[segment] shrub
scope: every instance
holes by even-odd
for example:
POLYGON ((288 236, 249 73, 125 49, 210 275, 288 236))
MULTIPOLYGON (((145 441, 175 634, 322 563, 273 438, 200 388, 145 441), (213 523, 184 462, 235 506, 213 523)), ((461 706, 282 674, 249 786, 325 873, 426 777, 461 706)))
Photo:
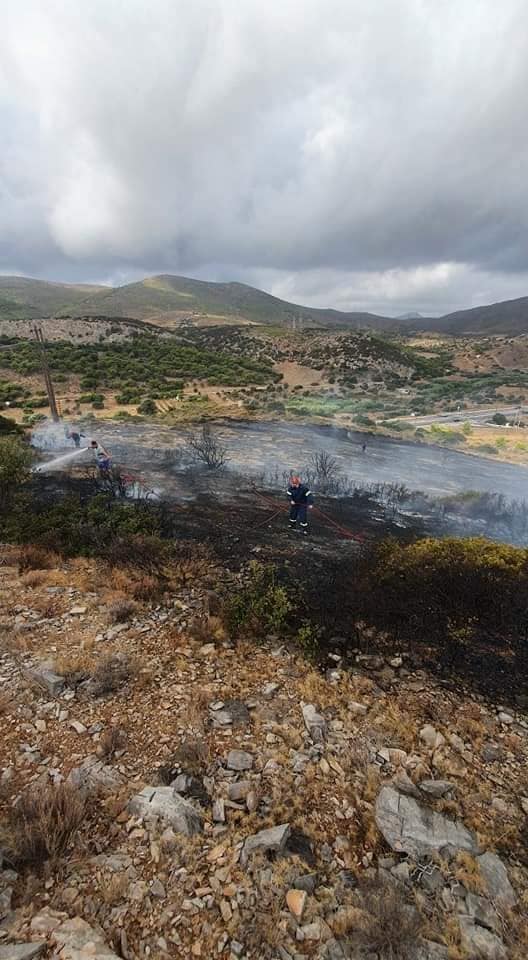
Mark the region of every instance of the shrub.
POLYGON ((92 688, 94 696, 103 696, 118 692, 128 681, 132 674, 131 666, 128 660, 125 656, 117 654, 107 657, 99 663, 92 676, 93 684, 92 688))
POLYGON ((19 574, 28 571, 52 569, 56 567, 58 558, 50 551, 36 545, 29 544, 21 547, 18 558, 18 564, 19 574))
POLYGON ((5 507, 12 498, 14 494, 29 478, 32 455, 30 448, 16 436, 9 435, 0 437, 0 505, 5 507))
POLYGON ((506 425, 507 419, 505 415, 499 412, 496 412, 491 419, 491 422, 498 425, 506 425))
POLYGON ((131 617, 137 612, 137 605, 133 600, 125 599, 121 599, 115 601, 108 606, 107 611, 107 618, 109 623, 112 624, 123 623, 131 619, 131 617))
POLYGON ((277 632, 285 627, 288 617, 294 608, 285 587, 277 582, 277 571, 273 565, 263 565, 252 561, 249 568, 249 575, 244 587, 229 600, 226 609, 226 622, 229 629, 236 634, 246 631, 251 632, 277 632))
POLYGON ((153 399, 147 398, 138 406, 138 411, 141 415, 150 416, 154 416, 157 412, 157 407, 155 402, 153 399))
POLYGON ((363 882, 360 895, 361 906, 365 912, 358 928, 354 933, 354 941, 359 940, 365 951, 381 960, 413 960, 418 954, 420 932, 423 924, 417 910, 406 903, 403 893, 393 884, 383 883, 376 880, 369 883, 363 882))
POLYGON ((86 814, 86 802, 79 790, 65 783, 54 786, 32 786, 25 791, 12 809, 2 843, 7 853, 7 859, 15 866, 26 866, 39 870, 47 860, 54 862, 66 852, 73 842, 76 834, 86 814))

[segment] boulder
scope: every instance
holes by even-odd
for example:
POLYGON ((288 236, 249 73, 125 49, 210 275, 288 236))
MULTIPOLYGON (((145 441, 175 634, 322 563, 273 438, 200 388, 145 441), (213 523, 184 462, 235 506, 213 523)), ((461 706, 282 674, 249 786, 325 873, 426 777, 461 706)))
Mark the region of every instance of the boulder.
POLYGON ((487 852, 476 858, 477 863, 487 888, 487 895, 494 901, 500 902, 506 906, 512 907, 517 903, 517 898, 509 879, 507 871, 502 861, 497 855, 490 852, 487 852))
POLYGON ((472 917, 462 915, 459 919, 462 945, 469 960, 507 960, 507 950, 501 939, 488 929, 478 924, 472 917))
POLYGON ((239 700, 230 699, 223 702, 222 706, 215 710, 211 709, 211 717, 215 726, 227 726, 240 727, 249 725, 250 721, 250 713, 245 703, 239 700))
POLYGON ((67 779, 70 784, 89 794, 103 792, 117 792, 124 783, 124 778, 111 766, 105 764, 94 754, 87 757, 80 766, 72 769, 67 779))
POLYGON ((326 722, 323 716, 319 714, 316 708, 313 704, 302 704, 302 710, 303 718, 305 726, 311 738, 314 743, 319 743, 323 742, 326 736, 326 731, 327 727, 326 722))
POLYGON ((101 935, 84 920, 78 916, 62 923, 52 934, 52 939, 56 947, 60 960, 80 960, 83 956, 91 960, 118 960, 117 954, 107 946, 101 935))
POLYGON ((63 690, 65 685, 65 678, 57 674, 48 666, 42 664, 25 671, 26 678, 35 683, 48 693, 51 697, 58 697, 63 690))
POLYGON ((418 946, 415 960, 448 960, 448 949, 446 946, 433 942, 434 941, 423 940, 418 946))
POLYGON ((239 750, 231 750, 228 755, 227 760, 227 769, 235 771, 244 771, 249 770, 253 767, 254 759, 252 755, 245 751, 239 750))
POLYGON ((0 960, 33 960, 43 955, 47 945, 44 940, 39 942, 12 944, 5 944, 0 946, 0 960))
POLYGON ((192 836, 203 831, 203 821, 201 816, 192 804, 180 796, 170 787, 162 787, 146 786, 141 792, 130 799, 128 806, 129 812, 134 815, 146 819, 154 817, 158 817, 170 823, 177 832, 188 836, 192 836))
POLYGON ((391 787, 387 786, 381 790, 376 802, 375 815, 377 826, 393 850, 406 853, 418 859, 444 847, 450 845, 459 850, 476 853, 478 848, 476 837, 460 821, 453 821, 421 805, 412 798, 401 794, 391 787))
POLYGON ((456 790, 456 786, 452 782, 445 780, 424 780, 419 783, 419 787, 422 792, 436 799, 439 799, 450 793, 454 793, 456 790))
POLYGON ((242 849, 241 860, 242 865, 246 865, 250 855, 256 852, 278 852, 283 851, 291 834, 291 829, 289 824, 282 824, 271 828, 265 829, 247 838, 242 849))

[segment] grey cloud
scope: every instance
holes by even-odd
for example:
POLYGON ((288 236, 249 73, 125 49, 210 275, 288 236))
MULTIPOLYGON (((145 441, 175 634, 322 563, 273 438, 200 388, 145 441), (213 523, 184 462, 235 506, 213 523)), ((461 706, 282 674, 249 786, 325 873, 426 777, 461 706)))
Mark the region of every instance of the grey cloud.
POLYGON ((200 276, 266 281, 268 288, 301 301, 396 312, 415 308, 436 313, 471 304, 482 294, 516 295, 528 269, 528 194, 525 177, 528 143, 528 67, 524 50, 528 13, 524 0, 466 0, 463 5, 432 0, 270 0, 266 5, 257 0, 93 0, 88 4, 58 0, 5 0, 0 38, 0 122, 5 146, 0 157, 0 269, 66 279, 136 278, 143 272, 172 271, 200 276))

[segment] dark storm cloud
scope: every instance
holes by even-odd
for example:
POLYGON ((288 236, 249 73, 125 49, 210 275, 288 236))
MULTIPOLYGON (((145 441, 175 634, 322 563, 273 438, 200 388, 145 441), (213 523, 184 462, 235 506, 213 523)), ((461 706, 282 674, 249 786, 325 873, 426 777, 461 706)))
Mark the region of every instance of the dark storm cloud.
POLYGON ((477 302, 528 293, 528 192, 525 180, 528 140, 528 68, 524 49, 528 16, 524 0, 452 0, 243 0, 92 0, 88 5, 76 0, 4 0, 0 52, 0 270, 79 280, 130 279, 149 272, 182 272, 198 276, 245 279, 301 301, 392 311, 416 308, 436 313, 477 302))

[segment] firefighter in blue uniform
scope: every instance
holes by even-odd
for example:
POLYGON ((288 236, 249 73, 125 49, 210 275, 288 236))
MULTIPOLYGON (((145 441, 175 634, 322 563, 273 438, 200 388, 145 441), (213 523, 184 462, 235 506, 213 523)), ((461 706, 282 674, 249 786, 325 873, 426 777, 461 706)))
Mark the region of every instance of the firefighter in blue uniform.
POLYGON ((291 529, 297 529, 297 521, 299 521, 300 529, 302 533, 307 534, 308 530, 307 511, 313 506, 313 496, 310 489, 303 484, 299 476, 292 476, 287 491, 290 503, 289 525, 291 529))

